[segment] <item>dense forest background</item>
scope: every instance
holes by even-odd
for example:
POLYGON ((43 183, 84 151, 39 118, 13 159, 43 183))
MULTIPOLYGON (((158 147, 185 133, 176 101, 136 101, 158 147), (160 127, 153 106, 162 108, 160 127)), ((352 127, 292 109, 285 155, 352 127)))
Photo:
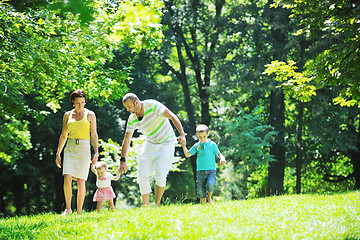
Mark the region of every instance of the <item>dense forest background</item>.
MULTIPOLYGON (((196 124, 207 123, 211 130, 210 138, 216 142, 228 161, 226 166, 217 170, 218 183, 214 194, 218 200, 245 199, 284 194, 343 192, 360 188, 360 136, 359 132, 360 82, 359 53, 360 4, 356 1, 314 0, 287 1, 245 0, 180 0, 106 1, 102 0, 0 1, 0 131, 0 215, 6 216, 47 212, 61 212, 64 206, 61 169, 55 166, 55 155, 62 125, 63 114, 72 108, 68 98, 71 91, 80 88, 85 90, 90 98, 86 107, 96 112, 101 148, 101 159, 109 163, 112 170, 116 171, 119 160, 120 147, 128 114, 122 105, 121 98, 128 90, 136 93, 142 99, 157 99, 178 115, 187 133, 188 148, 196 141, 194 137, 196 124)), ((196 168, 195 158, 184 159, 181 148, 177 148, 174 168, 168 177, 168 185, 163 198, 165 203, 196 202, 194 175, 196 168)), ((138 188, 135 181, 136 157, 141 148, 142 136, 136 136, 129 158, 129 172, 113 185, 120 208, 133 207, 141 204, 138 188)), ((95 189, 95 177, 90 173, 87 185, 87 195, 84 208, 89 211, 97 207, 91 200, 95 189)))

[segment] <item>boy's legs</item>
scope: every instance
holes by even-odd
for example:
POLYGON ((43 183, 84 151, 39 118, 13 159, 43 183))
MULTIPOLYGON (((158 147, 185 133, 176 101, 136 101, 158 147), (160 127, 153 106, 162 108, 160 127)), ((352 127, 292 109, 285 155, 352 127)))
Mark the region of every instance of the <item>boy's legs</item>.
POLYGON ((213 192, 208 192, 207 196, 207 200, 209 204, 213 204, 212 198, 211 197, 213 192))
POLYGON ((200 198, 200 202, 201 204, 205 204, 206 202, 206 187, 205 187, 207 176, 206 171, 198 171, 197 174, 197 180, 196 184, 197 188, 197 197, 200 198))
POLYGON ((216 183, 217 185, 216 176, 216 171, 214 170, 210 170, 212 171, 208 171, 208 174, 206 184, 207 197, 207 201, 211 204, 213 203, 212 198, 211 199, 216 183))
POLYGON ((103 201, 97 201, 97 213, 100 213, 102 208, 103 201))

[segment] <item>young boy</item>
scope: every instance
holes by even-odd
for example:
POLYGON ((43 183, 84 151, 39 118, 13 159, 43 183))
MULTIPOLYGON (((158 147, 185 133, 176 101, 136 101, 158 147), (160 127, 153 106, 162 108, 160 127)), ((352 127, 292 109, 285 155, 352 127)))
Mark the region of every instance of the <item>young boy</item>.
POLYGON ((186 157, 189 157, 197 152, 197 195, 200 199, 201 204, 205 204, 207 200, 209 204, 213 204, 212 197, 211 199, 216 183, 216 170, 215 159, 216 155, 220 157, 220 165, 224 166, 226 163, 225 157, 221 154, 215 142, 208 139, 209 133, 208 126, 201 124, 196 127, 196 134, 199 140, 199 141, 192 146, 190 150, 188 150, 185 143, 182 144, 183 150, 186 157))

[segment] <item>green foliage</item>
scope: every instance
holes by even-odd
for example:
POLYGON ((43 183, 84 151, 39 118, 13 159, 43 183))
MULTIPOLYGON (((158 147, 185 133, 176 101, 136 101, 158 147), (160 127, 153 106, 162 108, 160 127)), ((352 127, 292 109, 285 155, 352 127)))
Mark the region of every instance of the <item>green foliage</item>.
POLYGON ((255 170, 251 173, 248 179, 249 182, 248 187, 248 198, 255 198, 264 197, 267 195, 268 191, 268 185, 267 174, 268 166, 266 165, 261 165, 255 170))
POLYGON ((299 195, 263 198, 243 201, 236 201, 218 202, 211 206, 207 206, 188 204, 182 204, 166 206, 155 208, 122 209, 115 213, 105 211, 100 214, 94 212, 84 213, 79 216, 75 214, 65 217, 53 214, 46 214, 0 219, 0 239, 77 239, 82 238, 91 239, 236 239, 360 239, 360 221, 357 214, 360 210, 360 192, 350 192, 345 194, 323 195, 299 195))
POLYGON ((300 101, 305 102, 311 101, 311 97, 316 95, 316 87, 311 84, 311 78, 308 77, 303 73, 294 72, 297 68, 294 61, 290 60, 287 64, 283 62, 280 62, 276 60, 271 63, 266 65, 266 69, 263 74, 269 74, 267 75, 276 74, 275 80, 281 82, 281 86, 285 94, 287 94, 300 101))
MULTIPOLYGON (((53 1, 45 7, 40 7, 36 10, 26 9, 22 12, 17 11, 5 1, 0 1, 0 80, 0 99, 2 103, 0 107, 0 125, 6 124, 8 115, 27 126, 23 119, 27 117, 37 118, 45 115, 47 113, 33 110, 31 106, 25 104, 25 99, 29 96, 35 97, 55 113, 59 109, 63 97, 71 91, 81 88, 85 91, 90 99, 95 99, 99 105, 119 99, 128 89, 125 82, 129 80, 129 70, 132 65, 118 65, 111 67, 107 63, 111 62, 114 56, 113 51, 121 45, 128 43, 137 51, 148 47, 152 48, 161 41, 160 26, 150 24, 160 20, 158 10, 162 5, 157 1, 151 1, 146 5, 125 2, 110 6, 105 1, 84 1, 76 0, 67 2, 61 1, 53 1), (137 25, 142 26, 140 30, 128 32, 124 31, 118 32, 114 26, 121 21, 130 21, 135 19, 129 16, 137 16, 137 25), (110 37, 113 31, 117 32, 114 43, 114 37, 110 37), (133 39, 137 39, 136 43, 132 43, 133 39), (121 34, 126 34, 123 39, 121 34), (146 14, 147 18, 143 18, 146 14)), ((8 162, 11 157, 15 157, 21 149, 29 149, 29 138, 19 137, 12 142, 10 149, 0 145, 0 157, 8 162), (15 145, 28 147, 16 148, 15 145)), ((16 129, 5 128, 6 132, 0 137, 5 139, 8 135, 27 135, 27 130, 18 124, 16 129)))
POLYGON ((113 27, 113 31, 109 38, 115 41, 119 41, 126 44, 138 53, 143 49, 146 48, 152 49, 160 44, 162 40, 162 26, 160 23, 162 14, 161 9, 163 6, 163 2, 158 0, 148 0, 145 5, 142 1, 124 1, 115 12, 112 17, 115 23, 113 27))
POLYGON ((235 168, 233 161, 228 161, 225 166, 225 167, 220 169, 219 174, 217 178, 217 182, 218 182, 214 191, 214 199, 218 198, 227 201, 237 199, 245 199, 249 197, 249 191, 247 183, 248 179, 246 174, 248 173, 246 168, 247 166, 242 163, 238 164, 235 168))
POLYGON ((29 122, 25 121, 21 121, 17 120, 14 116, 8 116, 6 115, 1 117, 5 118, 4 119, 4 123, 0 127, 0 131, 3 133, 11 133, 6 135, 2 133, 0 138, 1 140, 3 152, 0 152, 0 159, 4 159, 6 163, 11 163, 13 157, 16 159, 21 157, 21 151, 30 149, 32 146, 30 140, 31 137, 27 127, 29 122))
POLYGON ((91 28, 81 26, 76 16, 69 14, 65 14, 65 18, 58 17, 55 12, 47 11, 24 13, 17 12, 5 4, 1 4, 0 12, 1 16, 1 33, 4 37, 1 42, 2 48, 0 65, 2 69, 0 77, 4 80, 5 89, 9 86, 18 91, 17 96, 36 92, 39 99, 43 100, 55 112, 59 107, 59 100, 69 91, 77 88, 81 88, 88 92, 90 98, 98 98, 101 102, 119 98, 126 88, 124 82, 127 77, 127 70, 103 69, 104 62, 111 60, 112 54, 104 27, 105 22, 94 21, 91 28))
POLYGON ((276 133, 272 130, 270 126, 263 123, 261 112, 262 108, 260 107, 255 109, 250 113, 246 113, 243 109, 239 109, 238 114, 231 119, 223 121, 223 123, 219 123, 219 125, 223 130, 224 133, 223 138, 226 142, 227 147, 223 152, 236 163, 241 162, 250 167, 266 164, 274 159, 269 154, 268 149, 271 145, 272 138, 276 133))
POLYGON ((353 188, 355 180, 354 179, 350 179, 346 181, 338 181, 338 178, 348 176, 353 170, 349 159, 343 156, 341 157, 343 158, 333 159, 327 162, 321 161, 313 161, 308 164, 304 167, 304 171, 302 181, 302 191, 305 193, 310 193, 315 192, 320 193, 343 192, 353 188), (324 180, 326 176, 328 179, 324 180), (335 181, 328 181, 333 180, 335 181))
POLYGON ((359 61, 359 43, 358 20, 360 17, 360 10, 357 3, 349 1, 341 1, 331 0, 326 2, 319 0, 301 0, 297 1, 281 0, 277 0, 274 5, 292 9, 293 14, 292 17, 299 20, 302 27, 297 33, 312 38, 321 36, 324 41, 331 41, 330 46, 322 51, 316 58, 312 64, 314 75, 312 80, 316 83, 316 88, 333 87, 340 87, 341 91, 338 97, 334 98, 334 103, 344 106, 360 106, 359 74, 360 70, 359 61))
MULTIPOLYGON (((243 109, 239 108, 234 115, 231 114, 227 119, 217 124, 222 137, 220 148, 228 161, 231 161, 220 174, 219 182, 223 185, 220 187, 222 193, 218 193, 226 198, 224 199, 242 199, 247 198, 252 186, 248 186, 248 181, 254 182, 254 176, 250 178, 249 177, 260 168, 267 165, 269 162, 274 161, 273 157, 269 153, 269 149, 276 133, 270 126, 263 123, 263 107, 258 107, 249 113, 243 109)), ((261 178, 266 176, 261 175, 261 178)))

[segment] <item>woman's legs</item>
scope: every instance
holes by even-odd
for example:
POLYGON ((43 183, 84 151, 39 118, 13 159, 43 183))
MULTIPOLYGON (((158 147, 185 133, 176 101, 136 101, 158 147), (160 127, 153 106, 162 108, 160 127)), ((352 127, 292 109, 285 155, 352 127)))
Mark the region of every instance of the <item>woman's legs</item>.
POLYGON ((78 188, 77 195, 77 214, 80 214, 82 210, 83 205, 86 193, 86 189, 85 180, 83 179, 77 179, 77 184, 78 188))
POLYGON ((66 210, 69 212, 73 211, 71 209, 72 187, 72 176, 67 174, 66 174, 64 176, 64 184, 63 186, 65 199, 66 205, 66 210))

